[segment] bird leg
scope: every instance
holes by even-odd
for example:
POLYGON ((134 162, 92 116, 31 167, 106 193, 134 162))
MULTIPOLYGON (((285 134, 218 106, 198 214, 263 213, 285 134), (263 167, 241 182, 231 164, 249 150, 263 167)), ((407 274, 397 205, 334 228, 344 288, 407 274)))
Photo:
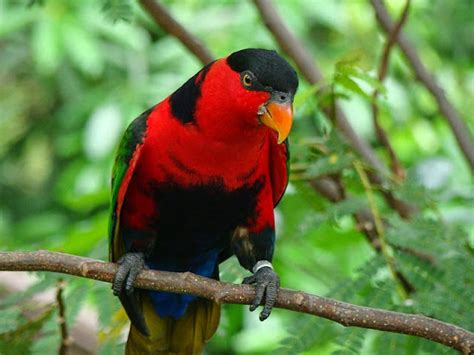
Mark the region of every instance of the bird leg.
POLYGON ((254 300, 250 307, 250 311, 254 311, 261 303, 265 306, 259 316, 259 320, 263 321, 269 317, 276 300, 279 290, 280 284, 278 275, 274 272, 270 262, 263 260, 256 263, 253 269, 255 273, 251 276, 244 278, 243 284, 256 284, 256 295, 254 300))
POLYGON ((116 263, 119 264, 119 268, 115 276, 112 286, 113 292, 116 296, 120 295, 124 292, 129 295, 133 293, 134 289, 133 285, 138 275, 142 270, 146 268, 145 262, 145 258, 144 253, 136 252, 137 253, 131 252, 123 255, 116 263))
POLYGON ((138 275, 142 270, 147 268, 145 264, 145 258, 144 253, 134 252, 123 254, 123 256, 116 262, 120 265, 112 284, 112 287, 114 295, 118 296, 127 313, 128 316, 132 323, 143 335, 148 336, 149 332, 146 322, 143 315, 140 299, 140 294, 134 290, 134 286, 133 285, 138 275))

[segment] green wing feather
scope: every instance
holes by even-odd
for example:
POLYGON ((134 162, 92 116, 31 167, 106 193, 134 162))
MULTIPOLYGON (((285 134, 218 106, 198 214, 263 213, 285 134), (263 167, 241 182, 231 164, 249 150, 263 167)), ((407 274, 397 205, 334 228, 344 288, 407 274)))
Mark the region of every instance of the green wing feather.
POLYGON ((141 147, 146 133, 147 125, 147 120, 153 109, 153 107, 143 113, 132 122, 126 130, 121 140, 116 157, 112 172, 112 195, 109 227, 110 249, 109 257, 113 262, 122 255, 124 250, 123 241, 115 237, 119 229, 120 215, 120 210, 125 192, 127 188, 136 163, 139 157, 141 147))

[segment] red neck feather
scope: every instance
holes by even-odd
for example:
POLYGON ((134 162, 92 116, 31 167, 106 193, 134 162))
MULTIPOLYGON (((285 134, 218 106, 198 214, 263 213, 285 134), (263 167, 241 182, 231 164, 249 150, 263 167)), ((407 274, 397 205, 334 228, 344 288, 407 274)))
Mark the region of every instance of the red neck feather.
POLYGON ((252 140, 257 144, 259 136, 262 140, 268 128, 261 125, 257 117, 258 108, 268 100, 270 95, 266 92, 249 91, 244 89, 240 81, 240 74, 230 69, 225 58, 217 61, 213 64, 206 76, 201 89, 201 96, 197 103, 195 117, 200 131, 209 139, 225 143, 242 145, 248 145, 252 140))

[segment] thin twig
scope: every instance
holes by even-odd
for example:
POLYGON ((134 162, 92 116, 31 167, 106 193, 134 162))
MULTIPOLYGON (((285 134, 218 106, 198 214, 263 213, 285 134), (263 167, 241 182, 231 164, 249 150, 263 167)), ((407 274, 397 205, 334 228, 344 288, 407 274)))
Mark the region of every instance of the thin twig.
POLYGON ((65 315, 65 304, 63 298, 63 292, 65 283, 63 279, 59 279, 57 286, 56 300, 58 307, 58 322, 60 330, 61 338, 60 349, 59 347, 58 354, 61 355, 66 355, 68 351, 71 341, 67 327, 65 315))
MULTIPOLYGON (((15 335, 21 334, 30 329, 37 328, 37 324, 43 324, 44 321, 52 316, 58 315, 57 289, 50 289, 31 295, 25 303, 21 301, 21 308, 25 310, 22 314, 26 321, 15 329, 8 333, 1 334, 0 339, 9 341, 8 335, 12 339, 16 339, 15 335)), ((80 354, 84 355, 91 354, 97 354, 97 327, 95 313, 88 305, 78 313, 73 326, 69 322, 68 327, 68 333, 70 341, 68 348, 68 354, 80 354)), ((0 272, 0 286, 2 297, 8 297, 17 294, 29 293, 26 291, 37 282, 37 276, 26 272, 0 272)), ((67 299, 63 301, 66 308, 68 306, 67 299)))
MULTIPOLYGON (((276 300, 276 307, 313 315, 332 320, 348 327, 353 326, 411 335, 428 339, 440 343, 468 354, 474 350, 474 334, 457 326, 421 315, 408 314, 354 305, 302 292, 285 289, 281 289, 276 300)), ((241 285, 225 283, 199 276, 188 272, 178 273, 159 271, 146 270, 141 272, 134 285, 139 288, 184 294, 190 294, 212 300, 218 303, 251 304, 255 295, 255 287, 248 285, 241 285)), ((38 251, 36 252, 0 252, 0 271, 47 271, 63 273, 111 283, 118 269, 116 264, 104 262, 93 259, 55 252, 38 251)))
POLYGON ((378 242, 379 242, 381 253, 386 262, 394 280, 398 291, 402 299, 407 299, 407 293, 404 287, 404 282, 399 279, 394 257, 390 254, 389 248, 385 240, 385 232, 381 216, 375 202, 375 199, 373 195, 373 190, 368 177, 363 168, 361 163, 356 160, 353 164, 356 171, 359 176, 366 193, 372 216, 374 221, 374 225, 378 242))
MULTIPOLYGON (((434 77, 430 74, 418 55, 417 51, 410 41, 400 32, 396 39, 397 42, 412 68, 417 79, 431 92, 437 103, 440 111, 448 122, 460 148, 469 164, 470 168, 474 170, 474 139, 467 126, 458 113, 448 100, 442 88, 437 83, 434 77)), ((375 12, 377 20, 383 29, 388 33, 392 31, 394 26, 393 22, 382 0, 370 0, 375 12)))
POLYGON ((392 248, 397 250, 403 253, 411 255, 416 257, 422 261, 431 265, 436 265, 437 261, 435 257, 426 253, 420 251, 416 249, 410 248, 410 247, 393 244, 391 244, 392 248))
MULTIPOLYGON (((390 160, 390 165, 392 172, 397 179, 401 181, 405 179, 406 173, 391 144, 387 134, 380 124, 378 119, 379 113, 379 108, 377 99, 380 92, 378 88, 376 88, 373 93, 372 98, 372 114, 374 127, 378 138, 381 143, 386 149, 389 154, 390 160)), ((410 6, 410 0, 407 0, 401 16, 399 20, 393 28, 393 29, 389 34, 385 43, 383 50, 379 68, 378 71, 378 78, 379 82, 383 82, 387 73, 390 54, 400 31, 407 19, 410 6)))
POLYGON ((189 32, 179 23, 175 20, 165 7, 155 0, 139 0, 141 5, 152 17, 158 25, 171 35, 175 37, 188 48, 189 51, 191 52, 205 65, 213 61, 213 56, 209 49, 203 44, 201 40, 189 32))

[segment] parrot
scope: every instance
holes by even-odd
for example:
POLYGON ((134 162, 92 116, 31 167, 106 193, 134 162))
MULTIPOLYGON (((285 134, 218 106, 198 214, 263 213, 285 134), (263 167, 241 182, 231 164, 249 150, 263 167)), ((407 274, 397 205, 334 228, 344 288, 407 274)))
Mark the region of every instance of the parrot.
POLYGON ((255 297, 250 307, 251 312, 263 305, 259 318, 263 321, 271 314, 280 286, 279 278, 272 265, 275 242, 275 222, 274 209, 286 191, 289 175, 289 148, 288 139, 293 119, 293 100, 298 87, 298 75, 290 64, 274 50, 247 48, 235 52, 205 66, 169 96, 137 117, 127 128, 120 142, 112 172, 112 194, 109 236, 109 258, 119 266, 112 284, 113 293, 118 297, 131 323, 125 354, 199 354, 217 329, 220 318, 220 304, 191 295, 138 289, 133 286, 139 273, 145 269, 175 272, 188 272, 218 280, 220 263, 235 255, 240 265, 251 273, 242 283, 255 285, 255 297))

